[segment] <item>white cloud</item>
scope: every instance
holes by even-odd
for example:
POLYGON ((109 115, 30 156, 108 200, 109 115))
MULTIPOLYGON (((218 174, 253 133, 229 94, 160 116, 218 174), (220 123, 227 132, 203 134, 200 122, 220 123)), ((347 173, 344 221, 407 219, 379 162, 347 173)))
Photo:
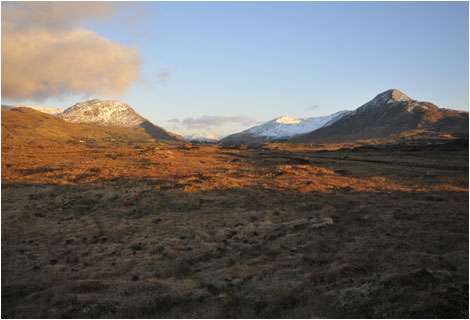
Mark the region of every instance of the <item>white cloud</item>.
POLYGON ((227 123, 239 123, 245 126, 249 126, 257 123, 257 120, 244 115, 236 116, 224 116, 220 115, 214 116, 205 115, 198 118, 189 117, 184 119, 181 123, 183 127, 184 126, 189 129, 210 129, 210 127, 218 127, 223 125, 227 123))
POLYGON ((137 47, 129 47, 109 40, 90 30, 78 27, 79 23, 88 19, 111 19, 115 14, 115 6, 107 2, 2 2, 2 98, 13 100, 33 99, 39 101, 52 97, 64 96, 71 93, 84 95, 123 96, 139 77, 142 62, 137 47))

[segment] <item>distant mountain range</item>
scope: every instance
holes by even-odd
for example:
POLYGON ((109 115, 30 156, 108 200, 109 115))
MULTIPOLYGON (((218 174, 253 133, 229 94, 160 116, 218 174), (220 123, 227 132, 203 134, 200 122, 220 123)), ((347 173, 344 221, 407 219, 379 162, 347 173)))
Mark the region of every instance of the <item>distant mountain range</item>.
POLYGON ((286 116, 280 117, 238 133, 230 135, 221 140, 222 143, 236 143, 241 144, 260 143, 268 141, 308 142, 352 142, 361 140, 379 139, 397 137, 407 138, 426 137, 439 135, 443 137, 468 137, 468 112, 440 108, 429 102, 421 102, 413 99, 396 89, 390 89, 378 95, 370 101, 353 111, 341 111, 327 116, 299 119, 286 116))
POLYGON ((392 89, 384 92, 346 116, 328 125, 306 134, 293 137, 289 142, 349 142, 374 139, 398 137, 406 138, 439 136, 458 137, 468 137, 469 129, 469 112, 440 108, 430 102, 421 102, 410 98, 398 90, 392 89))
POLYGON ((64 110, 65 109, 46 107, 39 106, 19 105, 14 106, 6 105, 2 105, 2 108, 6 108, 10 109, 17 108, 25 107, 28 108, 41 112, 54 115, 57 115, 63 112, 64 110))
POLYGON ((222 142, 231 143, 231 142, 240 143, 258 143, 286 139, 301 134, 311 132, 317 129, 331 124, 352 112, 353 111, 342 111, 326 116, 306 118, 294 118, 287 116, 279 117, 260 125, 256 126, 235 134, 230 135, 221 140, 222 142))
MULTIPOLYGON (((85 124, 93 127, 143 129, 131 132, 139 132, 138 137, 142 132, 150 138, 163 140, 234 143, 241 144, 260 143, 270 141, 309 142, 352 142, 362 140, 398 138, 413 139, 431 137, 451 138, 456 137, 468 137, 468 112, 440 108, 431 103, 414 100, 398 90, 390 89, 378 95, 370 101, 353 111, 345 110, 326 116, 306 118, 294 118, 287 116, 279 117, 265 123, 225 137, 218 134, 195 134, 183 137, 167 131, 144 118, 128 105, 122 102, 109 100, 104 101, 95 99, 79 103, 65 110, 54 108, 31 106, 12 106, 2 105, 2 115, 4 110, 21 111, 25 120, 28 115, 36 119, 42 118, 34 113, 23 111, 27 108, 56 116, 58 123, 54 122, 53 126, 66 128, 75 131, 64 125, 60 124, 60 121, 77 124, 85 124)), ((13 119, 19 118, 21 114, 15 114, 4 113, 13 119)))
POLYGON ((143 117, 128 105, 119 101, 95 99, 75 104, 71 107, 64 110, 57 108, 17 105, 19 106, 12 106, 2 105, 2 108, 11 109, 13 110, 27 108, 35 110, 44 113, 54 115, 63 120, 70 123, 85 124, 102 127, 140 128, 143 128, 147 135, 155 139, 182 141, 182 137, 176 134, 169 132, 162 128, 152 123, 147 119, 143 117))
POLYGON ((213 133, 196 133, 196 134, 184 136, 184 139, 187 141, 205 142, 209 142, 213 143, 217 142, 223 137, 221 134, 213 133))

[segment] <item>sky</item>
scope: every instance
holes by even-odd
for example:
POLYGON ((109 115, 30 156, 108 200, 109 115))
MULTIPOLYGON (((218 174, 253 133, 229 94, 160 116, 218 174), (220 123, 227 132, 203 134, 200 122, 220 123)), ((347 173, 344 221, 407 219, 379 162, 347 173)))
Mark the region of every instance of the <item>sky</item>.
POLYGON ((77 2, 73 3, 41 2, 2 2, 2 104, 15 105, 19 104, 67 108, 78 102, 96 98, 118 100, 126 103, 154 123, 179 134, 208 133, 232 134, 283 115, 301 118, 327 115, 345 109, 353 110, 390 88, 398 89, 414 99, 431 102, 441 107, 469 111, 469 2, 77 2))

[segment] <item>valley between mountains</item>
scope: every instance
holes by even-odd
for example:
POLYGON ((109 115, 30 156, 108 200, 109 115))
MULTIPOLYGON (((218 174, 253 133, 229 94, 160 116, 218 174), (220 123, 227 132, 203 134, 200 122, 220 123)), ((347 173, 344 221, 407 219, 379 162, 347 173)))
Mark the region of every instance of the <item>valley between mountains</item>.
POLYGON ((129 106, 121 102, 93 100, 78 104, 64 111, 50 110, 50 114, 26 107, 2 108, 2 317, 13 318, 468 318, 468 205, 468 113, 440 108, 430 103, 413 100, 397 90, 388 90, 357 109, 316 119, 304 120, 284 117, 224 138, 217 143, 189 142, 142 117, 129 106))

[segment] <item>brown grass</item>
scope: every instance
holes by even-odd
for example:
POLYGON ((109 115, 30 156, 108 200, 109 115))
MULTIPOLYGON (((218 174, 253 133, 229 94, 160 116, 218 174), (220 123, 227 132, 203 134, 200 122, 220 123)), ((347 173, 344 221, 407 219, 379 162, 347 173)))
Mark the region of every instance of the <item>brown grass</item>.
POLYGON ((102 147, 98 144, 77 144, 22 146, 8 141, 2 141, 2 317, 81 318, 228 317, 259 318, 362 317, 389 318, 468 318, 468 144, 455 142, 439 145, 393 145, 386 147, 347 145, 308 145, 270 144, 253 147, 187 144, 139 143, 102 147))

